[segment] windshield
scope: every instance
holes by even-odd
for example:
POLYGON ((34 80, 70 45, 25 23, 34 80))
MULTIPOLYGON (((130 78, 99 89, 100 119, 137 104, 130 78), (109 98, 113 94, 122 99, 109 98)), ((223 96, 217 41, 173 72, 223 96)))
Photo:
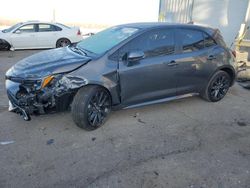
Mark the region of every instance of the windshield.
POLYGON ((2 32, 5 33, 7 33, 11 31, 21 25, 22 25, 22 23, 18 23, 8 28, 3 30, 2 32))
POLYGON ((85 39, 77 44, 77 47, 88 51, 97 54, 102 54, 106 52, 115 46, 129 37, 133 34, 137 32, 140 29, 128 27, 113 27, 108 29, 107 29, 85 39))

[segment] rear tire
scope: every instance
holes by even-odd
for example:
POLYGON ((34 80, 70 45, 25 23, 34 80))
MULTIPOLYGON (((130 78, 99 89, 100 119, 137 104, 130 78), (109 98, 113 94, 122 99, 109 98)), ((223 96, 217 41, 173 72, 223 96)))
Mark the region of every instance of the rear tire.
POLYGON ((107 90, 101 87, 97 86, 85 86, 78 91, 74 98, 72 103, 72 107, 71 111, 72 117, 77 126, 88 131, 97 129, 98 128, 104 124, 111 110, 111 99, 110 95, 107 90))
POLYGON ((212 77, 208 83, 205 90, 201 96, 206 100, 210 102, 215 102, 219 101, 224 98, 224 97, 229 89, 231 81, 229 74, 223 71, 217 71, 212 77))
POLYGON ((69 39, 65 38, 60 38, 62 39, 58 39, 56 43, 56 48, 64 47, 70 45, 71 43, 69 39))

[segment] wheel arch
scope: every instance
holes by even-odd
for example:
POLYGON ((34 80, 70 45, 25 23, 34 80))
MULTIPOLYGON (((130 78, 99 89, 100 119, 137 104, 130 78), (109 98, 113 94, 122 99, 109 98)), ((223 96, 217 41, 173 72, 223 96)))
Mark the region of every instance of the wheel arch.
POLYGON ((234 79, 235 81, 236 74, 233 68, 232 68, 228 66, 225 66, 218 69, 225 72, 230 76, 231 80, 230 86, 232 86, 234 83, 234 79))
POLYGON ((233 85, 236 77, 236 74, 234 68, 229 65, 225 65, 223 66, 218 67, 214 72, 213 70, 213 72, 209 77, 207 83, 210 81, 214 74, 215 74, 219 71, 223 71, 229 74, 229 75, 231 79, 230 87, 233 85))
POLYGON ((113 104, 113 99, 110 89, 106 87, 102 84, 98 83, 90 83, 88 84, 83 86, 80 88, 88 86, 97 86, 105 90, 105 92, 106 90, 109 95, 111 99, 111 104, 113 104))
POLYGON ((110 96, 111 100, 111 104, 114 105, 116 105, 120 103, 120 99, 118 94, 117 89, 116 87, 111 87, 104 85, 106 84, 101 83, 97 82, 99 83, 95 82, 97 83, 89 83, 78 88, 77 89, 76 93, 79 89, 80 89, 84 87, 91 86, 97 86, 102 88, 107 91, 107 92, 110 96))

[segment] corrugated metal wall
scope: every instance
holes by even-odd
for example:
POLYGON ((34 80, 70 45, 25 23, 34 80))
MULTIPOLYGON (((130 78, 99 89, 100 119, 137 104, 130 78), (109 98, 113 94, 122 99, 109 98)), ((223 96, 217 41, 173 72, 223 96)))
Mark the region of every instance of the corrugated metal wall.
POLYGON ((159 21, 163 21, 175 23, 187 23, 192 21, 192 17, 193 3, 194 0, 160 0, 159 15, 159 21))

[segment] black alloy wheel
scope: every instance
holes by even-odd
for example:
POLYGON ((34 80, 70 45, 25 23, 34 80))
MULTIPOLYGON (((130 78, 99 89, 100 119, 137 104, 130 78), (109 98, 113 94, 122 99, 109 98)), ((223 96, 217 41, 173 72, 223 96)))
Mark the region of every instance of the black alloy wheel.
POLYGON ((218 71, 211 79, 203 96, 206 100, 213 102, 215 102, 219 101, 223 98, 224 98, 228 91, 231 83, 231 79, 227 72, 222 71, 218 71))
POLYGON ((73 119, 77 126, 86 130, 93 130, 98 128, 103 125, 106 121, 111 111, 111 97, 108 91, 107 90, 103 88, 98 86, 90 85, 91 86, 86 86, 80 89, 79 90, 75 96, 72 103, 72 107, 71 111, 73 119))
POLYGON ((95 93, 95 94, 90 100, 88 106, 88 121, 91 126, 95 127, 99 127, 104 121, 110 111, 111 105, 111 103, 109 95, 106 90, 100 90, 95 93))

